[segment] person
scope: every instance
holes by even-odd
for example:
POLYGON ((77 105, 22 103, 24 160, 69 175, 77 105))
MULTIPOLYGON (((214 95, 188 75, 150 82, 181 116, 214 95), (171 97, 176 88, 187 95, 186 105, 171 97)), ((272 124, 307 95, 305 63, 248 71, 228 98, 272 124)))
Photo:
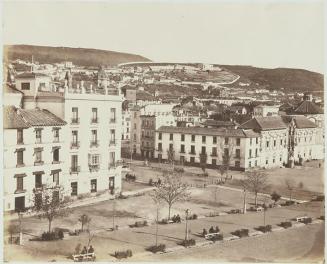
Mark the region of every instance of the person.
POLYGON ((321 163, 319 163, 319 168, 321 168, 321 163))
POLYGON ((82 254, 87 254, 87 249, 85 245, 81 253, 82 254))
POLYGON ((212 225, 209 230, 209 233, 214 233, 214 229, 212 225))
POLYGON ((94 250, 91 244, 88 250, 88 253, 94 253, 94 250))
POLYGON ((219 232, 219 228, 220 227, 216 226, 215 231, 215 233, 218 233, 219 232))
POLYGON ((203 236, 207 235, 207 231, 204 227, 203 231, 202 235, 203 233, 203 236))

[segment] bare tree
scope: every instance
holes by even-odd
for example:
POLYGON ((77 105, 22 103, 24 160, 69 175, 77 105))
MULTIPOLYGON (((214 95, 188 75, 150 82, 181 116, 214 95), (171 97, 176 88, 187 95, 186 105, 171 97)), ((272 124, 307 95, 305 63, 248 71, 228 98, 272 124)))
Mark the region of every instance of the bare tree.
POLYGON ((221 141, 220 146, 220 156, 222 165, 219 167, 219 171, 221 175, 226 174, 226 179, 228 176, 228 174, 230 166, 231 161, 233 157, 234 150, 235 148, 233 143, 229 140, 227 145, 224 141, 221 141))
POLYGON ((90 223, 91 221, 91 219, 88 215, 84 214, 80 216, 78 220, 80 223, 81 221, 81 228, 83 232, 84 230, 84 226, 90 223))
POLYGON ((249 188, 249 184, 247 180, 248 179, 244 179, 240 180, 240 185, 242 186, 243 192, 243 214, 247 213, 246 212, 246 198, 247 192, 249 188))
POLYGON ((161 184, 157 186, 157 187, 154 191, 154 195, 156 199, 161 200, 167 203, 168 205, 168 219, 170 219, 170 214, 172 205, 179 201, 184 201, 188 199, 190 195, 188 191, 188 186, 181 181, 181 176, 177 174, 172 172, 168 173, 167 172, 163 174, 163 178, 161 184))
POLYGON ((48 231, 51 232, 51 225, 54 219, 58 217, 62 217, 69 214, 69 210, 67 207, 68 203, 64 200, 63 193, 63 186, 56 186, 54 187, 49 185, 45 185, 40 188, 34 189, 33 192, 33 198, 34 206, 32 209, 37 213, 39 218, 43 220, 43 218, 48 220, 48 231))
POLYGON ((264 190, 268 187, 268 180, 267 176, 264 172, 257 170, 252 170, 247 172, 246 173, 246 183, 248 187, 248 189, 254 193, 255 195, 255 206, 257 206, 257 199, 258 193, 264 190))
POLYGON ((286 188, 288 189, 289 193, 289 200, 292 201, 292 193, 296 186, 295 182, 293 181, 295 180, 287 179, 285 181, 286 188))

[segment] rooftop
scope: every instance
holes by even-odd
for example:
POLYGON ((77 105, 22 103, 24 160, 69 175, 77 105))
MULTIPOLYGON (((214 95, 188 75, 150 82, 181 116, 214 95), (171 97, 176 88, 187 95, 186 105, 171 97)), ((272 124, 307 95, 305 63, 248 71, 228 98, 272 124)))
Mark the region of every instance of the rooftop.
POLYGON ((296 127, 301 129, 302 128, 315 128, 317 127, 315 123, 314 123, 304 116, 300 115, 296 116, 283 116, 281 117, 286 124, 288 124, 292 122, 292 120, 294 120, 296 127))
POLYGON ((33 78, 33 79, 37 77, 49 77, 48 75, 41 73, 29 72, 25 72, 20 74, 14 77, 17 79, 18 78, 33 78))
POLYGON ((254 129, 255 131, 262 130, 274 130, 283 129, 287 128, 286 124, 285 124, 280 116, 270 116, 268 117, 256 117, 249 120, 242 124, 240 127, 244 129, 254 129))
POLYGON ((224 137, 241 137, 245 138, 248 137, 250 138, 259 137, 260 135, 251 130, 236 129, 220 128, 215 128, 193 127, 180 127, 166 126, 162 126, 156 130, 159 132, 170 133, 179 133, 197 135, 219 136, 224 137))
POLYGON ((300 114, 323 114, 324 112, 323 110, 314 103, 310 101, 302 101, 299 105, 294 111, 295 113, 300 114))
POLYGON ((66 124, 66 122, 52 113, 45 109, 20 109, 13 106, 4 106, 4 128, 10 129, 25 128, 41 126, 62 126, 66 124))

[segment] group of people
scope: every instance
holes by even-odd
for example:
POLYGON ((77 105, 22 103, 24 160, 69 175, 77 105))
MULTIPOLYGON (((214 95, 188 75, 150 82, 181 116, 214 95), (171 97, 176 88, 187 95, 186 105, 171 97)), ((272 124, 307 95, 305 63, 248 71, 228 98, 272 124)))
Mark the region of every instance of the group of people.
POLYGON ((175 223, 181 223, 181 218, 179 214, 176 215, 175 214, 172 218, 172 221, 175 223))
MULTIPOLYGON (((209 234, 212 233, 219 233, 219 231, 220 231, 218 226, 215 227, 215 229, 212 225, 209 230, 209 234)), ((205 229, 203 229, 203 234, 202 232, 203 236, 204 236, 208 234, 208 231, 205 229)))
POLYGON ((92 246, 91 244, 87 250, 87 248, 85 245, 81 252, 81 254, 95 253, 94 252, 94 248, 92 246))

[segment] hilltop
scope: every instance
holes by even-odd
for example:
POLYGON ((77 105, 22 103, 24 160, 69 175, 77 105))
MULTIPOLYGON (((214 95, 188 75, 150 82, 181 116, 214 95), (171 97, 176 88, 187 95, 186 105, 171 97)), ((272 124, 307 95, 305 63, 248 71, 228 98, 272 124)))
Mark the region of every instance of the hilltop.
POLYGON ((324 78, 323 74, 301 69, 281 68, 272 69, 260 68, 250 66, 228 65, 219 65, 225 68, 236 74, 240 75, 240 79, 235 83, 231 85, 224 85, 231 87, 238 87, 240 83, 245 83, 249 84, 248 88, 258 88, 258 86, 263 87, 270 90, 280 90, 282 89, 287 92, 303 92, 310 91, 315 93, 319 93, 323 92, 324 88, 324 78))
POLYGON ((83 48, 57 47, 42 46, 28 45, 4 45, 4 58, 7 60, 14 60, 19 59, 26 60, 30 61, 33 55, 35 60, 42 64, 53 63, 58 63, 64 61, 72 61, 75 65, 84 66, 88 66, 97 67, 100 65, 104 65, 113 66, 122 63, 138 61, 151 61, 146 58, 139 55, 104 50, 83 48))

